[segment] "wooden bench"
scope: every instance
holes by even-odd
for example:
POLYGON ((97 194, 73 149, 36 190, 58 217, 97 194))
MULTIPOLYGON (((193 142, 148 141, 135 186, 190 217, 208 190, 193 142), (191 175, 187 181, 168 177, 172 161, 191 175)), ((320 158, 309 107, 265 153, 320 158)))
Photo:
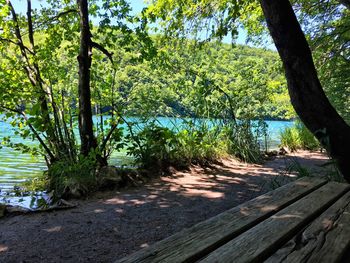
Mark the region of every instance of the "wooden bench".
POLYGON ((333 182, 328 182, 322 179, 312 178, 303 178, 281 187, 222 213, 216 216, 167 238, 122 259, 116 262, 236 262, 323 262, 328 263, 341 261, 350 263, 350 257, 346 255, 350 245, 350 185, 333 182))

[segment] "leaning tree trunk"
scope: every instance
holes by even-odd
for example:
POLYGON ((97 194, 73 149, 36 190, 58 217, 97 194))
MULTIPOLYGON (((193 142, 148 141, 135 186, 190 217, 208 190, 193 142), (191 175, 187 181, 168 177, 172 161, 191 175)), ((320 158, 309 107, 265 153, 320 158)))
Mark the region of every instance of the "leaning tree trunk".
POLYGON ((80 18, 80 51, 78 56, 79 68, 79 84, 78 88, 79 98, 79 129, 81 141, 81 153, 86 157, 90 151, 97 146, 96 139, 94 136, 93 129, 92 110, 91 103, 90 80, 91 55, 91 34, 89 25, 88 4, 88 0, 77 0, 79 10, 80 18))
POLYGON ((349 9, 350 9, 350 0, 339 0, 339 2, 349 9))
POLYGON ((277 48, 283 63, 288 84, 288 88, 292 104, 300 118, 304 123, 325 147, 330 155, 337 163, 340 171, 346 180, 350 183, 350 128, 336 111, 327 98, 323 90, 317 75, 309 46, 298 22, 289 0, 260 0, 261 5, 266 19, 269 30, 277 48))

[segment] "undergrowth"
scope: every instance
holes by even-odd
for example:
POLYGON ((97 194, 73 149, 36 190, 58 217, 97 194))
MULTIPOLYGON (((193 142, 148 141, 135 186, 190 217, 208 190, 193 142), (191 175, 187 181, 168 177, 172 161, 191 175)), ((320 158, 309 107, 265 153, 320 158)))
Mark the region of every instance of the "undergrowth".
POLYGON ((126 136, 127 142, 127 153, 134 157, 136 166, 148 169, 165 170, 171 166, 178 168, 185 168, 192 164, 198 164, 205 165, 209 163, 217 161, 221 157, 231 156, 235 157, 244 162, 258 163, 262 160, 262 156, 257 138, 253 133, 250 126, 245 123, 238 125, 226 125, 210 127, 209 125, 203 124, 195 125, 191 122, 184 125, 178 130, 160 126, 152 122, 144 127, 137 133, 126 136))
MULTIPOLYGON (((155 122, 151 122, 138 129, 134 129, 130 124, 129 128, 130 130, 127 135, 123 137, 123 145, 126 145, 127 154, 133 157, 135 166, 141 172, 146 171, 146 174, 156 174, 166 172, 172 167, 176 169, 186 169, 192 164, 197 164, 205 166, 215 163, 221 158, 231 156, 245 162, 258 163, 262 161, 262 152, 261 154, 257 133, 254 133, 250 121, 242 121, 239 123, 231 123, 219 125, 209 125, 205 122, 199 123, 195 123, 191 121, 186 121, 180 126, 173 129, 162 126, 155 122)), ((59 160, 52 164, 48 170, 41 177, 30 181, 25 184, 26 191, 31 191, 36 192, 45 190, 51 193, 55 199, 70 197, 78 197, 85 196, 101 187, 106 181, 97 174, 100 168, 96 160, 96 156, 90 156, 86 157, 80 156, 78 160, 59 160)))
POLYGON ((303 123, 299 121, 297 121, 294 126, 285 128, 284 130, 280 132, 281 146, 283 147, 287 147, 291 152, 295 151, 299 149, 312 150, 320 149, 320 144, 313 134, 309 131, 303 123))

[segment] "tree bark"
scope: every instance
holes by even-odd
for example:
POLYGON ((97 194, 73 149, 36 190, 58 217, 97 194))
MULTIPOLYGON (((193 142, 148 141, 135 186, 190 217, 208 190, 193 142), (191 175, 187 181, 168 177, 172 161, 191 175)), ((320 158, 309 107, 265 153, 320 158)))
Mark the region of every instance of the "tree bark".
POLYGON ((292 104, 300 118, 306 126, 318 139, 327 150, 329 154, 336 162, 340 171, 346 180, 350 183, 350 128, 336 111, 327 98, 323 90, 317 75, 308 43, 297 19, 290 3, 288 0, 259 0, 262 7, 270 33, 274 41, 283 63, 288 84, 288 88, 292 104))
POLYGON ((90 78, 91 56, 92 56, 91 43, 91 35, 89 23, 88 4, 88 0, 77 0, 78 7, 80 16, 80 51, 78 56, 79 68, 79 83, 78 87, 79 99, 79 127, 81 142, 81 153, 86 157, 92 149, 96 148, 97 144, 93 131, 92 109, 91 106, 90 78))
POLYGON ((350 9, 350 0, 340 0, 338 1, 346 7, 346 8, 350 9))

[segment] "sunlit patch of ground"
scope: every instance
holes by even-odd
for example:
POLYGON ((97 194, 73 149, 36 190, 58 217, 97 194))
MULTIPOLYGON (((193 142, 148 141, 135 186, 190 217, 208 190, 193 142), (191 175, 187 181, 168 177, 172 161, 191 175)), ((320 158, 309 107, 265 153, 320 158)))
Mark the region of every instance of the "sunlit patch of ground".
MULTIPOLYGON (((171 176, 155 179, 141 187, 101 193, 88 200, 78 201, 78 208, 56 212, 35 214, 4 218, 0 224, 0 262, 111 262, 141 248, 146 247, 162 239, 183 229, 260 195, 278 186, 295 179, 296 174, 285 173, 290 164, 296 160, 318 176, 324 174, 324 169, 319 166, 327 161, 327 156, 320 153, 299 152, 285 157, 280 157, 260 165, 241 163, 232 159, 222 160, 222 165, 215 165, 205 168, 194 166, 187 172, 178 172, 171 176)), ((264 209, 273 209, 272 206, 264 209)))

